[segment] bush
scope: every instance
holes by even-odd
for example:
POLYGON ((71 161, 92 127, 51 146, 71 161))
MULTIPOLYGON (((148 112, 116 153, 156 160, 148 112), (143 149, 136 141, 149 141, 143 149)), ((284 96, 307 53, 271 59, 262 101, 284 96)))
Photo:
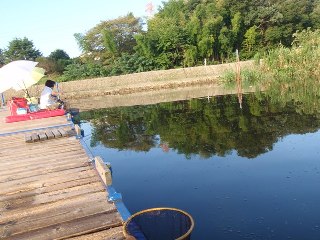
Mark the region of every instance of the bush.
POLYGON ((79 63, 75 63, 67 66, 62 76, 60 76, 58 80, 62 82, 70 81, 74 80, 90 78, 95 77, 100 77, 109 76, 111 71, 107 68, 101 65, 102 64, 89 63, 85 64, 79 63))
POLYGON ((220 79, 225 85, 228 89, 234 88, 236 84, 236 75, 234 71, 230 70, 229 70, 225 72, 224 73, 220 78, 220 79))
POLYGON ((265 79, 264 83, 268 88, 268 93, 270 97, 279 101, 295 101, 297 108, 301 108, 305 112, 311 113, 316 112, 320 112, 320 72, 319 68, 320 50, 320 30, 312 31, 309 29, 294 33, 294 40, 292 44, 292 48, 288 48, 281 46, 278 48, 269 52, 268 56, 264 60, 263 68, 265 79))

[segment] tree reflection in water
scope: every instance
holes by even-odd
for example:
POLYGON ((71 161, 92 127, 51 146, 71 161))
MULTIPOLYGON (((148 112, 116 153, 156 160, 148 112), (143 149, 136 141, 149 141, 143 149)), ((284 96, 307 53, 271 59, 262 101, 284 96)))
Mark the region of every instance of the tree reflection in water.
POLYGON ((225 156, 235 150, 241 157, 254 158, 261 154, 270 151, 278 140, 287 135, 297 133, 315 132, 320 127, 319 115, 313 114, 303 114, 301 109, 296 110, 296 105, 291 102, 284 104, 275 102, 264 96, 257 97, 253 94, 243 95, 243 106, 241 110, 236 96, 222 96, 209 99, 196 99, 145 106, 123 107, 90 111, 81 113, 81 119, 91 121, 93 129, 91 141, 91 147, 99 143, 107 147, 122 150, 147 151, 154 147, 166 147, 174 150, 188 158, 193 154, 198 154, 205 159, 215 155, 220 156, 225 156))

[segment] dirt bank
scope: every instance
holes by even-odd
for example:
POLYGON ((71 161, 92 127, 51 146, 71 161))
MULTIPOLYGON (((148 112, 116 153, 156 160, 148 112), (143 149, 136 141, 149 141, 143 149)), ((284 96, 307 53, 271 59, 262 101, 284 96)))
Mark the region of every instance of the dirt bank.
MULTIPOLYGON (((235 90, 225 89, 219 78, 227 71, 235 71, 235 63, 224 64, 167 70, 145 72, 119 76, 81 80, 61 83, 59 85, 63 92, 62 98, 69 103, 71 107, 77 108, 81 111, 111 107, 152 104, 162 102, 174 101, 228 94, 235 94, 235 90)), ((43 86, 32 86, 29 90, 31 96, 40 96, 43 86)), ((21 91, 17 92, 13 90, 10 90, 5 93, 5 98, 9 99, 13 96, 23 96, 25 92, 21 91)), ((241 63, 241 69, 250 68, 254 67, 254 61, 245 61, 241 63)), ((245 89, 244 92, 249 92, 254 91, 254 89, 245 89)))
MULTIPOLYGON (((142 92, 159 91, 165 89, 175 89, 203 85, 219 85, 219 77, 225 72, 230 70, 235 71, 235 63, 226 64, 203 66, 188 68, 184 68, 168 70, 153 71, 140 73, 110 77, 90 79, 60 83, 59 85, 63 92, 63 99, 80 99, 96 96, 124 95, 142 92)), ((32 96, 39 96, 43 86, 33 86, 28 90, 32 96)), ((13 96, 24 96, 22 91, 17 92, 13 90, 5 91, 5 98, 9 99, 13 96)), ((252 68, 254 65, 253 61, 243 61, 241 64, 241 68, 252 68)))

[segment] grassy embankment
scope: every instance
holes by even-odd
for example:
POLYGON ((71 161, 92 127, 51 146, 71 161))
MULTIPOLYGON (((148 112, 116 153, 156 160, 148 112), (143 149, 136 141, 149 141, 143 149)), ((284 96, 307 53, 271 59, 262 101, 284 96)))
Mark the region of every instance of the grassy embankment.
MULTIPOLYGON (((267 89, 265 93, 272 101, 284 104, 290 101, 293 101, 298 110, 305 113, 320 113, 320 30, 312 31, 309 29, 294 34, 294 40, 291 48, 286 48, 280 45, 279 47, 265 54, 262 58, 264 59, 260 67, 252 70, 245 70, 241 73, 244 86, 252 85, 260 88, 267 89)), ((229 72, 223 76, 225 84, 234 87, 234 80, 235 76, 234 72, 229 72)))
MULTIPOLYGON (((123 95, 141 92, 153 92, 166 89, 169 90, 193 86, 205 85, 218 86, 222 85, 220 77, 226 72, 234 71, 235 67, 235 63, 230 63, 226 64, 214 65, 196 67, 167 70, 153 71, 119 76, 81 80, 69 82, 64 82, 59 84, 61 89, 63 90, 63 97, 67 99, 72 99, 87 98, 95 96, 115 95, 123 95)), ((32 96, 39 96, 42 89, 42 85, 31 86, 29 91, 32 96)), ((12 96, 23 96, 23 91, 17 92, 11 90, 6 92, 6 98, 10 98, 12 96)), ((253 61, 245 61, 241 63, 243 69, 253 68, 253 61)))

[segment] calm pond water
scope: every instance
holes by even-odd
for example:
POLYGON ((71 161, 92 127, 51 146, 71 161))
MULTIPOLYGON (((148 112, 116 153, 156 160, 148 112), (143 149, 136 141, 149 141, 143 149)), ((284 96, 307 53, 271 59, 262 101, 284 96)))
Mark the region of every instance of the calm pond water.
POLYGON ((230 96, 165 103, 154 105, 104 109, 82 113, 82 127, 85 131, 85 140, 94 154, 102 157, 112 165, 113 173, 113 184, 117 191, 121 193, 125 204, 131 213, 154 207, 172 207, 184 210, 192 215, 196 224, 191 238, 195 240, 210 239, 226 240, 243 239, 275 240, 284 239, 320 240, 320 131, 320 115, 304 114, 292 104, 275 104, 268 100, 249 95, 245 95, 243 101, 243 106, 241 110, 235 96, 230 96))

